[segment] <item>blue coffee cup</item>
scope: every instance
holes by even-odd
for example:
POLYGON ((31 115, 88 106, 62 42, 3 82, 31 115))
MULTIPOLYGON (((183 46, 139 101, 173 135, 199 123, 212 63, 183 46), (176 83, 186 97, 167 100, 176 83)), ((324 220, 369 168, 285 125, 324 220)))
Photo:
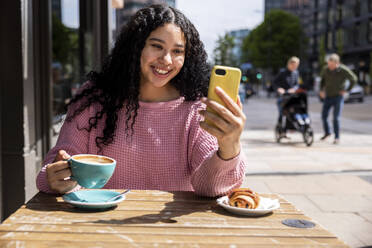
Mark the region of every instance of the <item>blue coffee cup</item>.
POLYGON ((116 166, 116 162, 114 159, 104 156, 89 154, 78 154, 71 157, 67 160, 70 166, 72 174, 71 179, 77 181, 79 185, 86 188, 90 188, 94 189, 101 188, 106 184, 111 177, 114 171, 116 166))

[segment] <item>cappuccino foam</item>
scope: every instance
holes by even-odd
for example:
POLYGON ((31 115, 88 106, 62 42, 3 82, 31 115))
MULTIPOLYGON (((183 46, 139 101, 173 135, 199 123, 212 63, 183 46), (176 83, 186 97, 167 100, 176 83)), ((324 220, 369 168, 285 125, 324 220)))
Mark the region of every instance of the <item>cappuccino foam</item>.
POLYGON ((109 164, 113 162, 114 161, 110 159, 105 157, 95 156, 77 156, 72 158, 74 158, 74 160, 85 163, 103 164, 109 164))

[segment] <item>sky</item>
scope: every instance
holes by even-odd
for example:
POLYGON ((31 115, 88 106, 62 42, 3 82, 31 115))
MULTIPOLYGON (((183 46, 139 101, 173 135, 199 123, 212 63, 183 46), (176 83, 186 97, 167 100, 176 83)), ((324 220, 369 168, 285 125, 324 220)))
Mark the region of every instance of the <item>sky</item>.
POLYGON ((61 1, 62 17, 62 21, 65 25, 69 27, 78 28, 79 26, 79 1, 73 0, 63 0, 61 1))
POLYGON ((188 17, 198 30, 207 51, 209 60, 212 60, 212 56, 218 36, 223 36, 225 32, 240 29, 253 29, 263 21, 264 13, 264 0, 176 0, 176 7, 184 13, 188 17))

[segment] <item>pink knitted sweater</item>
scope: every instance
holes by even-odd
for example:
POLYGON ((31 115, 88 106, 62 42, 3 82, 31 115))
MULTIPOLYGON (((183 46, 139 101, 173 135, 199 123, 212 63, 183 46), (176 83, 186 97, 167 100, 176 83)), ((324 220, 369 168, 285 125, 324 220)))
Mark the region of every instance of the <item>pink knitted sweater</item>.
MULTIPOLYGON (((184 101, 183 96, 178 99, 166 102, 140 102, 132 137, 128 139, 125 131, 125 107, 118 114, 117 127, 113 143, 103 148, 100 154, 111 157, 117 160, 117 165, 113 175, 104 188, 119 189, 129 188, 134 189, 148 189, 172 191, 193 191, 198 194, 208 196, 216 196, 225 194, 234 188, 239 187, 243 181, 245 166, 241 154, 234 158, 227 161, 220 159, 216 152, 218 148, 217 139, 199 127, 199 123, 202 119, 198 112, 201 109, 205 109, 205 105, 198 101, 184 101)), ((56 146, 50 150, 45 159, 44 164, 52 163, 58 151, 62 149, 71 155, 78 154, 99 154, 95 141, 96 136, 101 136, 105 121, 100 120, 96 128, 89 132, 81 128, 88 126, 87 120, 94 115, 101 108, 96 105, 92 105, 77 116, 70 122, 63 123, 56 146)), ((45 165, 37 176, 37 186, 39 190, 48 193, 54 193, 48 186, 45 165)), ((74 108, 71 108, 67 115, 69 115, 74 108)))

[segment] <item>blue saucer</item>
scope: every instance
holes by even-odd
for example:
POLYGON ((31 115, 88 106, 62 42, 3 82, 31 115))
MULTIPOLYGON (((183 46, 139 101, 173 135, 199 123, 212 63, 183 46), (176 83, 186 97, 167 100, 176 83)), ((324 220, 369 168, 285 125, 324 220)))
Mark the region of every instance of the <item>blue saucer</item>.
POLYGON ((105 202, 109 199, 120 194, 121 193, 113 191, 105 190, 81 190, 74 192, 70 193, 63 196, 64 201, 69 203, 75 206, 80 208, 99 209, 103 209, 112 207, 117 205, 117 204, 125 199, 125 195, 121 196, 117 198, 113 201, 105 202))

